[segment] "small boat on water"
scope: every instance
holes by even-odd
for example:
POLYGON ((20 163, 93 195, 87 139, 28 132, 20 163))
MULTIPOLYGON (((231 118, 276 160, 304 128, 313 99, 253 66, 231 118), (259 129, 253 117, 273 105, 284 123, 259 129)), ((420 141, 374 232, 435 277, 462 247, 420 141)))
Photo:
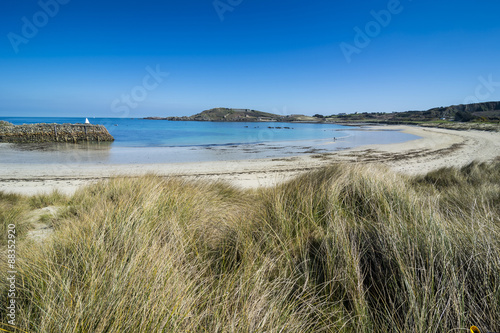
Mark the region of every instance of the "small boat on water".
POLYGON ((85 124, 90 124, 89 120, 88 119, 87 117, 85 120, 85 124))

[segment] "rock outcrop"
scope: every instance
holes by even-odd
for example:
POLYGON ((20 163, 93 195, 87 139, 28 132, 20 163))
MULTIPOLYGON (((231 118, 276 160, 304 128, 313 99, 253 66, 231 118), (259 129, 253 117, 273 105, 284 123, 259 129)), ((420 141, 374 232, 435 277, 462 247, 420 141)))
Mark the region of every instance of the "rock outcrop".
POLYGON ((30 143, 53 142, 64 142, 68 143, 89 142, 99 142, 114 141, 114 139, 103 125, 83 124, 41 124, 19 125, 14 125, 4 121, 0 121, 0 142, 9 143, 30 143))

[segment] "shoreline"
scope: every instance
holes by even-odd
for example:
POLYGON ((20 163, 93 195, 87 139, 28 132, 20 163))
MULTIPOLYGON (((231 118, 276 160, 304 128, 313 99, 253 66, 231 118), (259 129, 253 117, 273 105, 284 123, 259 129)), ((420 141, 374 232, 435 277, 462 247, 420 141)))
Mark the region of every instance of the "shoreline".
POLYGON ((500 156, 500 132, 463 131, 402 125, 383 125, 364 127, 369 129, 400 130, 405 133, 416 135, 422 138, 401 143, 368 145, 339 151, 278 158, 256 159, 228 161, 176 163, 124 164, 22 164, 0 163, 0 191, 30 195, 43 192, 50 192, 57 189, 63 193, 71 194, 84 185, 114 176, 137 176, 151 173, 163 176, 176 176, 188 179, 221 180, 242 188, 257 188, 261 186, 271 186, 287 180, 302 172, 319 168, 334 163, 342 162, 349 163, 379 163, 387 166, 394 171, 412 175, 426 172, 443 167, 466 165, 473 161, 491 161, 500 156))

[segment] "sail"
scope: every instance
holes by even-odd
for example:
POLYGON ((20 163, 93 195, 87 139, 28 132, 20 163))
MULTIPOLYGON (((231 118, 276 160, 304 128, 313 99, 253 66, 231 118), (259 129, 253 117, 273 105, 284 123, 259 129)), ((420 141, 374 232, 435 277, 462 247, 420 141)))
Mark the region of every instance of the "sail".
POLYGON ((86 117, 85 124, 90 124, 89 119, 88 121, 88 117, 87 119, 86 117))

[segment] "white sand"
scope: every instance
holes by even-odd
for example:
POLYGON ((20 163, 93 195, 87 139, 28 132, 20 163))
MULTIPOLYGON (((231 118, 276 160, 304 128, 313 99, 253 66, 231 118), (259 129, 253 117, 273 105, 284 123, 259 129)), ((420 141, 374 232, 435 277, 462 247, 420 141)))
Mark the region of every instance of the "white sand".
POLYGON ((0 191, 27 194, 33 194, 41 192, 49 192, 56 189, 68 194, 74 193, 81 186, 102 179, 118 175, 135 176, 150 173, 161 175, 173 175, 195 179, 223 180, 244 188, 255 188, 261 186, 270 186, 290 178, 298 173, 342 161, 352 163, 382 163, 396 171, 411 174, 425 173, 436 168, 451 166, 462 166, 474 160, 483 161, 490 161, 500 156, 500 132, 460 131, 409 126, 384 126, 383 129, 396 129, 422 137, 420 139, 396 144, 364 146, 332 153, 307 155, 285 158, 215 162, 163 164, 123 164, 119 165, 97 164, 16 164, 0 163, 0 191))

